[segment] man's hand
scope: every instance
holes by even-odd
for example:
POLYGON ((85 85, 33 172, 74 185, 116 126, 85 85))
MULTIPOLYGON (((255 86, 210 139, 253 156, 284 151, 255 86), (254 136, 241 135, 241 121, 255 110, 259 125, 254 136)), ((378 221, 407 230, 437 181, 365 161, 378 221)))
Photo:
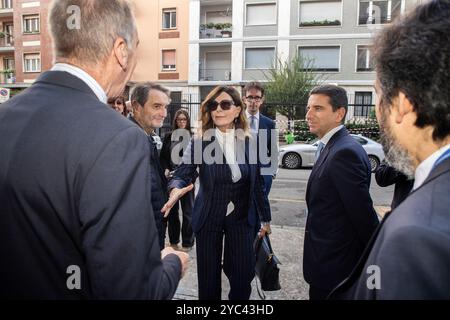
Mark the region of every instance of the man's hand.
POLYGON ((184 252, 176 251, 171 247, 167 247, 161 251, 161 258, 163 261, 165 257, 170 254, 174 254, 178 256, 180 260, 182 265, 182 269, 181 278, 183 278, 188 268, 189 260, 189 256, 188 254, 184 252))
POLYGON ((181 189, 175 188, 171 190, 170 194, 169 199, 166 203, 161 210, 161 211, 164 215, 164 219, 165 218, 169 215, 171 209, 179 200, 181 198, 188 192, 192 190, 193 190, 194 186, 195 185, 191 184, 190 185, 186 187, 181 189))

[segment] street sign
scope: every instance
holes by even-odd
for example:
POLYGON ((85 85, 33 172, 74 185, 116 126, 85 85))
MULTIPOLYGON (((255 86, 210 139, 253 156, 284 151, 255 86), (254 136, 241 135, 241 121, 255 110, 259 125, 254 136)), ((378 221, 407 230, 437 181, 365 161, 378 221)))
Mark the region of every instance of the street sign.
POLYGON ((10 89, 6 88, 0 88, 0 103, 3 103, 9 100, 10 98, 10 89))

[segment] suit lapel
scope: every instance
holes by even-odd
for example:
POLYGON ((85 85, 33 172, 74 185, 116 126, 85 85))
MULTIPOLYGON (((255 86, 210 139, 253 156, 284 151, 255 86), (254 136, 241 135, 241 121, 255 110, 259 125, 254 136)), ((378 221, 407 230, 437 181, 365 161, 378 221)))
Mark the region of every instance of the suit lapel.
POLYGON ((329 154, 330 151, 337 142, 340 139, 348 135, 348 130, 344 127, 333 135, 332 137, 324 148, 319 157, 317 161, 314 165, 310 175, 310 177, 308 181, 307 186, 306 198, 309 198, 308 197, 310 186, 320 168, 327 158, 329 154))
POLYGON ((371 237, 355 267, 353 269, 349 276, 344 280, 330 293, 329 298, 333 299, 334 298, 339 298, 339 296, 335 296, 345 292, 353 286, 360 276, 364 271, 363 269, 366 263, 374 245, 379 234, 383 226, 392 213, 392 211, 388 211, 385 215, 375 230, 371 237))

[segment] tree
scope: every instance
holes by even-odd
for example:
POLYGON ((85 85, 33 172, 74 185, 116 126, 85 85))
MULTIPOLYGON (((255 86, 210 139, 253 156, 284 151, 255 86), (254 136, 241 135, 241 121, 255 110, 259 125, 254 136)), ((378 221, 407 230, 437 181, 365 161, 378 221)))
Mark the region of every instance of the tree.
POLYGON ((305 58, 300 55, 297 55, 290 60, 285 62, 278 59, 276 65, 269 70, 265 75, 268 82, 265 87, 266 91, 266 100, 267 104, 274 107, 276 111, 285 116, 290 120, 299 119, 304 119, 306 112, 306 107, 310 91, 322 81, 322 76, 314 73, 312 68, 313 60, 305 58))

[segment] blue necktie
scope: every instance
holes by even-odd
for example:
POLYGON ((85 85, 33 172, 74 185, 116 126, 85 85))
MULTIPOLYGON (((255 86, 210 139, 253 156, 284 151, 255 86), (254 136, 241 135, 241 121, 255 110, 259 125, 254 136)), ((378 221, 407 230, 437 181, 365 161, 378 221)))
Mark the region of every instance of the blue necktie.
POLYGON ((319 142, 319 144, 315 154, 315 163, 319 158, 321 153, 325 145, 323 142, 319 142))
POLYGON ((252 115, 250 118, 251 118, 250 125, 250 127, 253 132, 257 132, 256 121, 256 117, 252 115))

